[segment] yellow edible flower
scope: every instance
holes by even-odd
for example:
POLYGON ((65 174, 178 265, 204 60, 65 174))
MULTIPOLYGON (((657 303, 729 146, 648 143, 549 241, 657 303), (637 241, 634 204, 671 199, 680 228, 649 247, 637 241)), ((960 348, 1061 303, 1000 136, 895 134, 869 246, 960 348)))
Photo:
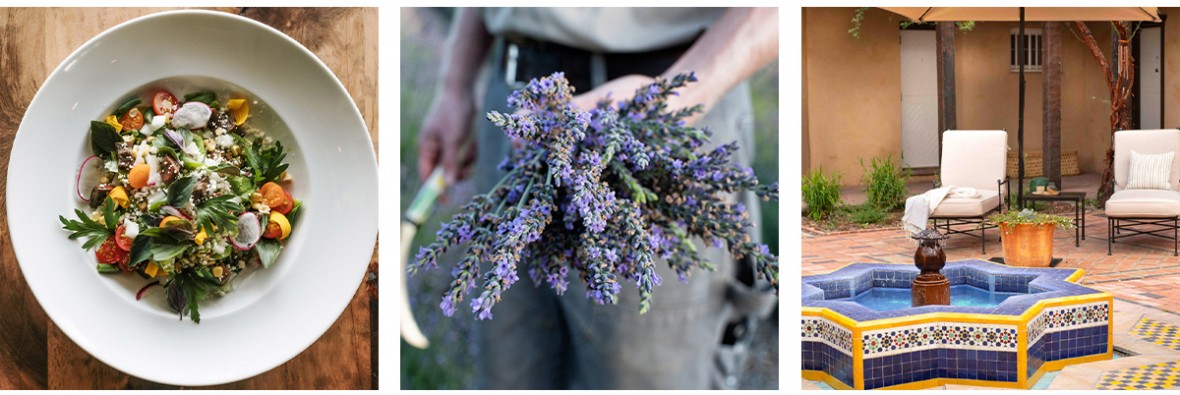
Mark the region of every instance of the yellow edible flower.
POLYGON ((123 127, 115 115, 110 115, 104 119, 104 122, 111 125, 116 131, 118 133, 122 131, 123 127))
POLYGON ((116 203, 123 208, 127 208, 129 204, 129 198, 127 194, 125 189, 121 186, 117 186, 109 192, 108 196, 116 203))
POLYGON ((227 101, 226 108, 230 110, 230 114, 234 117, 236 125, 241 125, 248 119, 249 113, 249 103, 244 99, 232 99, 227 101))

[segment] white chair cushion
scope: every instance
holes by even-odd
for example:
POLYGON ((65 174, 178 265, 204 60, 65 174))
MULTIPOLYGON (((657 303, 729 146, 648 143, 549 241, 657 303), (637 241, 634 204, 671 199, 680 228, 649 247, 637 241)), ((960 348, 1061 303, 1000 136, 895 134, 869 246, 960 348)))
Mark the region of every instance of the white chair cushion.
MULTIPOLYGON (((1132 150, 1144 154, 1157 154, 1180 151, 1180 130, 1172 129, 1162 130, 1131 130, 1115 132, 1113 140, 1115 150, 1114 165, 1115 191, 1126 189, 1129 178, 1132 150)), ((1173 160, 1169 174, 1173 176, 1180 175, 1180 161, 1173 160)), ((1172 183, 1170 189, 1176 190, 1180 182, 1172 183)))
POLYGON ((1175 152, 1171 151, 1160 154, 1143 154, 1132 149, 1126 189, 1148 189, 1171 190, 1171 168, 1175 152))
POLYGON ((1180 192, 1168 190, 1149 190, 1130 189, 1115 192, 1107 202, 1105 211, 1108 216, 1114 218, 1142 217, 1147 218, 1170 218, 1180 215, 1180 192))
POLYGON ((975 130, 949 130, 943 133, 942 161, 940 171, 941 185, 976 188, 981 191, 996 190, 998 181, 1005 178, 1007 155, 1007 135, 1006 131, 990 130, 985 131, 975 130))
POLYGON ((930 217, 964 217, 979 216, 999 206, 999 196, 996 190, 978 190, 978 196, 971 198, 952 197, 949 195, 936 207, 930 217))

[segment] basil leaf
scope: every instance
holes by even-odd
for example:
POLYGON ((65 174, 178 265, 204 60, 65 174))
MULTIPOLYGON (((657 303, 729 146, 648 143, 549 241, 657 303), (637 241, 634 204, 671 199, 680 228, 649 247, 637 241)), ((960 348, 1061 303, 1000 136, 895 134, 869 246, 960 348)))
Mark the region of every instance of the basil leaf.
POLYGON ((99 121, 91 121, 90 131, 91 141, 91 146, 94 154, 102 158, 107 158, 112 156, 117 150, 117 144, 121 142, 120 138, 112 125, 99 121))
POLYGON ((176 179, 169 187, 168 194, 168 204, 174 207, 180 207, 186 204, 190 199, 195 186, 196 178, 192 176, 176 179))
POLYGON ((296 221, 300 214, 302 210, 303 202, 300 200, 296 199, 294 203, 293 207, 286 215, 289 223, 293 226, 295 225, 296 221))
POLYGON ((117 117, 121 117, 133 108, 138 105, 142 102, 139 97, 135 97, 128 100, 115 109, 113 114, 117 117))
POLYGON ((131 267, 135 267, 142 262, 152 257, 153 236, 141 234, 134 239, 131 249, 129 253, 130 257, 129 264, 131 267))
POLYGON ((198 92, 191 93, 184 96, 184 102, 188 102, 195 101, 204 103, 212 107, 216 107, 214 105, 217 99, 215 93, 211 91, 200 91, 198 92))
POLYGON ((178 276, 177 281, 175 281, 167 287, 168 289, 167 299, 170 307, 180 313, 180 317, 182 320, 185 307, 187 306, 188 300, 187 296, 181 284, 180 278, 178 276))
POLYGON ((184 244, 169 244, 153 242, 150 250, 153 261, 166 261, 174 258, 184 253, 188 246, 184 244))
POLYGON ((254 246, 259 256, 261 262, 264 268, 269 268, 272 264, 276 262, 282 247, 281 243, 276 240, 270 239, 265 239, 260 241, 254 246))
POLYGON ((228 179, 231 186, 232 190, 235 195, 244 195, 253 192, 254 185, 252 180, 248 178, 239 176, 235 176, 228 179))

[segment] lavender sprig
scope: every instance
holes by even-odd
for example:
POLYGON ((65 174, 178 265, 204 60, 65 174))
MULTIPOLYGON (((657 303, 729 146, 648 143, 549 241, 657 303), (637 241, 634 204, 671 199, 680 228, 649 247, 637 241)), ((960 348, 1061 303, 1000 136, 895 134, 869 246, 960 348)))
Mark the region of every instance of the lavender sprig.
POLYGON ((570 105, 574 90, 559 72, 534 81, 508 98, 508 104, 519 111, 509 114, 490 112, 486 118, 522 145, 498 166, 508 173, 488 193, 476 197, 438 231, 436 241, 421 249, 409 272, 435 267, 440 256, 453 246, 467 244, 466 254, 452 270, 454 280, 439 302, 444 314, 450 317, 479 280, 483 289, 468 302, 477 319, 489 319, 502 294, 518 281, 518 267, 524 262, 535 287, 546 284, 560 295, 568 289, 568 275, 574 271, 586 286, 586 297, 600 304, 616 304, 623 280, 634 284, 639 293, 641 315, 652 307, 654 290, 663 282, 655 270, 654 258, 663 258, 685 283, 695 268, 713 270, 713 264, 700 258, 692 241, 696 237, 728 250, 736 258, 751 258, 759 276, 777 287, 777 259, 765 245, 751 242, 752 225, 744 205, 727 201, 725 195, 749 190, 765 200, 778 199, 777 184, 761 185, 751 169, 731 164, 737 143, 723 144, 707 152, 700 150, 712 133, 688 126, 685 119, 701 111, 701 106, 669 111, 666 99, 695 78, 692 72, 661 80, 638 90, 632 98, 614 103, 603 101, 594 109, 580 110, 570 105))

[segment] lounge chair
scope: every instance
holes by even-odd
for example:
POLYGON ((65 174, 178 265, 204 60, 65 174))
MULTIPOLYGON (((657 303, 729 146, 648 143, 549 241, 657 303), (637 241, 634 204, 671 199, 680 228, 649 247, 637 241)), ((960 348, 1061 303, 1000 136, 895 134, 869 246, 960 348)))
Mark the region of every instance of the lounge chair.
POLYGON ((1180 157, 1180 130, 1168 129, 1164 130, 1132 130, 1116 132, 1114 136, 1114 192, 1105 204, 1105 211, 1108 218, 1108 255, 1112 254, 1112 245, 1117 239, 1137 235, 1147 235, 1171 240, 1175 256, 1180 254, 1177 244, 1180 233, 1180 157), (1160 154, 1173 153, 1168 180, 1170 186, 1163 188, 1140 188, 1130 189, 1132 151, 1142 154, 1160 154))
POLYGON ((975 188, 980 195, 972 198, 947 197, 935 209, 930 216, 937 229, 942 221, 942 229, 945 234, 960 234, 981 238, 981 252, 986 255, 986 230, 997 227, 986 222, 987 216, 1004 208, 1008 190, 1008 180, 1006 176, 1007 146, 1007 132, 1000 130, 979 131, 957 130, 944 131, 939 181, 934 182, 936 188, 942 185, 975 188), (971 225, 971 228, 962 228, 961 225, 971 225))

